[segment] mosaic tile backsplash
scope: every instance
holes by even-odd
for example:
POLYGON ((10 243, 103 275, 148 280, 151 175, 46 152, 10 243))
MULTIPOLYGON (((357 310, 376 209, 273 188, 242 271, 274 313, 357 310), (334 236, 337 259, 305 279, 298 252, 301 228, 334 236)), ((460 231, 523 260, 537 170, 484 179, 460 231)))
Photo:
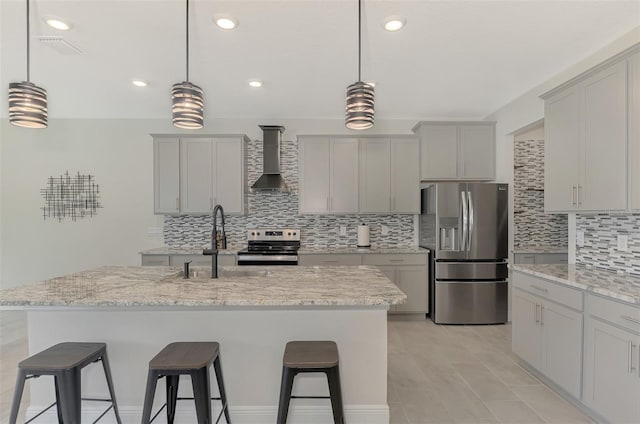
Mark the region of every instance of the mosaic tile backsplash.
POLYGON ((523 140, 514 142, 514 247, 548 246, 559 247, 566 247, 568 236, 568 223, 566 214, 544 214, 544 140, 523 140))
POLYGON ((584 247, 576 247, 576 263, 611 271, 628 273, 640 277, 640 214, 622 215, 599 214, 595 215, 576 215, 576 231, 584 231, 584 247), (617 238, 619 234, 628 236, 628 251, 621 251, 617 249, 617 238))
MULTIPOLYGON (((264 192, 248 194, 248 214, 244 216, 227 216, 225 227, 228 245, 237 246, 246 245, 246 230, 259 227, 283 228, 292 227, 301 229, 301 245, 305 247, 332 248, 355 247, 357 243, 357 225, 364 223, 370 226, 370 239, 372 246, 381 248, 410 247, 414 245, 414 226, 413 215, 298 215, 298 142, 288 140, 285 134, 281 146, 281 172, 291 192, 287 193, 278 193, 264 192), (347 226, 347 236, 340 236, 340 226, 347 226), (388 226, 388 235, 381 235, 382 225, 388 226)), ((173 248, 202 248, 210 243, 212 220, 211 216, 174 216, 166 215, 164 221, 164 241, 167 246, 173 248)), ((247 184, 252 185, 263 172, 262 141, 252 140, 246 146, 248 177, 247 184)))

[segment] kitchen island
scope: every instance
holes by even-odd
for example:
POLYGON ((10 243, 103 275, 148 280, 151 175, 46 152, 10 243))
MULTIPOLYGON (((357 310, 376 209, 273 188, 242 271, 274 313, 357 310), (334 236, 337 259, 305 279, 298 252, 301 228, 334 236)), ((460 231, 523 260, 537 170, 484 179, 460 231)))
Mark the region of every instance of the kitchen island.
MULTIPOLYGON (((288 340, 334 340, 338 344, 346 421, 350 423, 389 423, 386 387, 387 375, 387 333, 386 312, 389 306, 403 302, 406 296, 375 267, 238 267, 221 268, 221 279, 209 280, 210 269, 197 267, 192 270, 192 279, 184 280, 178 267, 104 267, 16 288, 0 291, 0 306, 5 309, 14 308, 25 309, 28 315, 29 351, 35 353, 61 341, 102 341, 107 342, 117 399, 124 423, 134 423, 140 420, 148 362, 164 345, 174 341, 218 341, 221 346, 221 359, 232 419, 235 424, 275 422, 284 347, 288 340)), ((329 400, 292 400, 289 422, 332 422, 329 400)), ((324 395, 329 392, 323 375, 299 375, 294 386, 294 395, 324 395)), ((99 366, 86 367, 83 376, 83 396, 94 397, 104 394, 104 380, 99 366)), ((53 395, 52 383, 44 378, 31 384, 30 414, 49 403, 53 395)), ((195 422, 195 413, 192 401, 178 403, 176 422, 195 422)), ((102 406, 85 403, 83 407, 83 422, 95 419, 102 406)), ((190 382, 185 381, 180 387, 180 396, 190 396, 190 382)), ((43 422, 56 422, 55 412, 49 411, 43 422)), ((163 403, 163 392, 160 388, 156 398, 156 408, 163 403)), ((213 401, 214 413, 219 410, 219 402, 213 401)))

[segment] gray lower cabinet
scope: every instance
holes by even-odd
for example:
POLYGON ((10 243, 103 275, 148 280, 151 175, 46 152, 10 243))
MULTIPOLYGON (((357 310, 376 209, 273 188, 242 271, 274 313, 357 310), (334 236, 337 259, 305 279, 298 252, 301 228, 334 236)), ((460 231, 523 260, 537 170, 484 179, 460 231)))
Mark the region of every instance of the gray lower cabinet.
MULTIPOLYGON (((211 266, 211 256, 200 255, 196 254, 191 255, 187 254, 169 254, 165 255, 147 254, 142 254, 141 262, 142 266, 182 266, 186 261, 191 261, 190 266, 211 266)), ((223 254, 218 256, 218 262, 219 266, 236 266, 236 255, 223 254)))
POLYGON ((564 253, 514 253, 514 264, 564 264, 568 263, 568 255, 565 251, 564 253))
POLYGON ((428 312, 428 287, 427 283, 428 275, 427 254, 375 254, 299 254, 299 265, 304 266, 312 266, 317 265, 336 266, 372 265, 377 267, 408 296, 405 304, 390 306, 389 313, 420 313, 424 314, 428 312))

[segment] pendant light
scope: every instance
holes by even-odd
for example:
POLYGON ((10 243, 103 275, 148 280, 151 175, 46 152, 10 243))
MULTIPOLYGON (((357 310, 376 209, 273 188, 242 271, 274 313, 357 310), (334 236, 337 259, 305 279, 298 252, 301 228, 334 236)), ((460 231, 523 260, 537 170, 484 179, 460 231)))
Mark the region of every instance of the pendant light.
POLYGON ((361 130, 372 128, 374 124, 374 87, 370 84, 361 81, 361 0, 358 0, 358 81, 348 86, 346 96, 346 109, 345 124, 348 129, 361 130))
POLYGON ((187 129, 199 129, 203 127, 204 117, 204 106, 203 91, 200 87, 189 82, 189 0, 186 0, 186 80, 180 83, 177 83, 172 86, 172 105, 173 125, 178 128, 187 129))
POLYGON ((26 0, 27 58, 27 76, 26 81, 10 83, 8 96, 9 100, 9 120, 11 124, 22 127, 31 128, 46 128, 48 124, 47 105, 47 94, 46 90, 30 82, 30 17, 29 0, 26 0))

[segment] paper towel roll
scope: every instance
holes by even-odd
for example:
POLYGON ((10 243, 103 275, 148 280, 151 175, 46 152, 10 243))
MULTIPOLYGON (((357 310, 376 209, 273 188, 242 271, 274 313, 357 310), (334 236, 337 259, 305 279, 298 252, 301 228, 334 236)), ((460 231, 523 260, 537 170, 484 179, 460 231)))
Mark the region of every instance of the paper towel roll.
POLYGON ((370 247, 369 232, 369 228, 366 224, 362 224, 358 226, 358 230, 357 247, 370 247))

